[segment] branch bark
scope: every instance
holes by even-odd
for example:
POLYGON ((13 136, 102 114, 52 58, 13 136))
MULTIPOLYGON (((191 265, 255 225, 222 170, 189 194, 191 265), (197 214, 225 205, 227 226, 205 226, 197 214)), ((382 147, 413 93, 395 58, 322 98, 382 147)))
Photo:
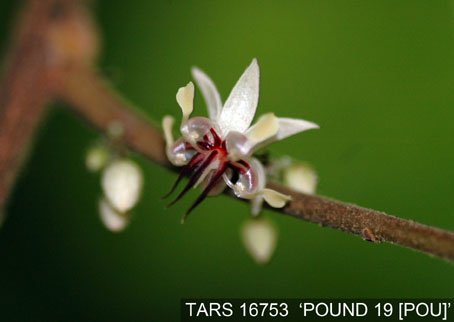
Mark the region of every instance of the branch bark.
MULTIPOLYGON (((31 15, 52 23, 39 24, 32 19, 26 20, 44 35, 42 44, 27 48, 32 40, 26 37, 19 37, 0 92, 0 207, 7 196, 16 173, 18 156, 33 132, 33 129, 40 118, 43 107, 49 98, 60 98, 68 103, 70 109, 76 112, 102 132, 107 132, 113 121, 121 123, 123 130, 123 141, 126 146, 164 167, 174 169, 166 160, 163 137, 159 128, 135 109, 115 92, 96 71, 93 66, 96 49, 96 32, 88 15, 81 5, 83 1, 59 0, 30 0, 36 6, 41 3, 41 9, 37 11, 30 10, 31 15), (42 57, 50 57, 57 57, 53 64, 42 64, 42 57), (31 117, 28 121, 21 124, 21 117, 31 117)), ((364 239, 375 242, 386 241, 454 261, 454 232, 431 227, 376 211, 318 196, 301 194, 271 182, 268 187, 292 196, 292 200, 284 209, 269 208, 275 212, 336 229, 360 236, 364 239)))

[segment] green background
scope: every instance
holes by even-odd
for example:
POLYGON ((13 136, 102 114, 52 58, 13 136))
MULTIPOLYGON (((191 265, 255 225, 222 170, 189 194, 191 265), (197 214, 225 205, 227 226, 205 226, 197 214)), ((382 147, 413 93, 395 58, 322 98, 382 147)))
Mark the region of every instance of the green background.
MULTIPOLYGON (((98 65, 119 91, 152 118, 159 120, 166 114, 181 116, 175 100, 176 89, 190 81, 190 66, 197 65, 206 71, 216 83, 224 99, 252 58, 257 57, 262 68, 259 114, 272 111, 281 116, 304 118, 320 124, 321 130, 307 132, 274 144, 268 149, 275 155, 290 154, 315 166, 320 179, 319 194, 448 229, 454 229, 453 193, 454 189, 453 151, 454 89, 454 4, 447 1, 388 0, 358 1, 103 1, 94 4, 104 44, 98 65)), ((8 217, 0 232, 0 321, 175 320, 179 317, 179 300, 183 297, 378 297, 393 298, 416 297, 454 297, 454 266, 448 262, 390 244, 372 244, 351 235, 269 212, 265 215, 276 222, 280 232, 278 247, 271 263, 264 267, 256 265, 245 251, 239 238, 239 227, 249 216, 248 205, 223 196, 205 201, 189 218, 186 224, 180 225, 181 216, 198 193, 193 192, 168 211, 160 198, 169 188, 177 176, 141 158, 137 158, 145 174, 145 187, 130 227, 121 234, 113 234, 102 226, 97 213, 97 202, 101 193, 99 176, 88 172, 84 165, 85 150, 100 136, 59 104, 48 116, 40 130, 29 160, 18 181, 8 207, 8 217)), ((20 2, 1 0, 0 5, 0 36, 3 49, 20 2)), ((199 94, 196 99, 195 114, 206 115, 204 103, 199 94)))

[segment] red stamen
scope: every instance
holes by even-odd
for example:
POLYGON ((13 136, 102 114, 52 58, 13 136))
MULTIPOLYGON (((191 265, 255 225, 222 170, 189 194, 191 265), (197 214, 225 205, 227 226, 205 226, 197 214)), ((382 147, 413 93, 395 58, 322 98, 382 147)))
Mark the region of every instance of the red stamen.
POLYGON ((172 194, 184 176, 187 174, 204 159, 204 155, 197 153, 192 158, 187 165, 183 168, 174 184, 168 193, 164 196, 161 198, 163 199, 167 198, 170 194, 172 194))
POLYGON ((197 141, 197 145, 202 149, 205 150, 209 150, 211 149, 211 145, 210 145, 206 142, 199 141, 198 143, 197 141))
POLYGON ((218 151, 214 150, 215 151, 211 152, 205 160, 197 169, 190 178, 188 183, 185 187, 180 193, 167 207, 170 207, 183 197, 186 192, 195 185, 203 173, 203 172, 209 165, 213 161, 215 157, 218 153, 218 151))
POLYGON ((213 188, 221 178, 221 177, 227 168, 227 164, 225 163, 224 162, 212 177, 209 183, 206 187, 201 194, 186 212, 183 218, 183 222, 184 222, 189 214, 206 198, 208 194, 213 188))
POLYGON ((239 160, 235 162, 229 162, 229 164, 231 168, 244 174, 251 168, 249 164, 245 161, 243 160, 239 160))
POLYGON ((249 170, 250 168, 250 166, 246 161, 242 160, 238 160, 240 161, 236 161, 239 163, 245 167, 245 168, 249 170))
POLYGON ((205 134, 203 138, 205 142, 209 147, 213 147, 213 143, 211 139, 208 135, 209 134, 205 134))
POLYGON ((190 143, 186 142, 185 143, 185 149, 188 150, 194 150, 194 148, 190 143))
POLYGON ((218 134, 216 132, 212 127, 210 130, 211 134, 212 133, 214 140, 214 146, 219 146, 221 145, 221 141, 222 141, 218 134))
POLYGON ((230 162, 228 163, 228 167, 229 167, 233 170, 240 173, 245 174, 246 170, 245 169, 230 162))

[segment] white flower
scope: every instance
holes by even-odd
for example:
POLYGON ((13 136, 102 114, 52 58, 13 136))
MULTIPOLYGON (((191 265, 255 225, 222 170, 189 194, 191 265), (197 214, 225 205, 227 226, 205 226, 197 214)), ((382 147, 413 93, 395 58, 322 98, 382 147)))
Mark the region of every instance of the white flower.
POLYGON ((253 200, 253 212, 257 214, 264 200, 273 207, 283 207, 290 197, 273 190, 265 188, 266 184, 265 172, 261 163, 252 156, 255 151, 275 141, 280 140, 297 133, 310 129, 319 128, 316 124, 303 120, 287 118, 278 118, 272 113, 268 113, 261 116, 254 125, 250 126, 255 114, 259 96, 259 66, 255 58, 237 82, 223 106, 219 93, 211 79, 203 72, 195 66, 192 70, 192 74, 203 95, 208 108, 209 118, 200 117, 188 118, 193 110, 194 86, 192 82, 178 90, 176 98, 182 110, 183 116, 180 128, 182 137, 175 141, 172 134, 173 118, 167 115, 163 120, 163 125, 167 147, 166 151, 169 161, 176 166, 184 166, 180 176, 169 194, 175 189, 179 181, 186 175, 190 174, 190 181, 183 190, 171 204, 177 201, 192 187, 202 184, 203 192, 185 214, 189 214, 206 196, 219 194, 228 185, 238 197, 253 200))
POLYGON ((143 183, 143 176, 138 166, 133 162, 129 160, 116 160, 107 166, 103 172, 102 179, 102 187, 105 195, 109 202, 115 209, 121 213, 123 213, 131 209, 138 201, 143 183))
POLYGON ((123 214, 114 209, 105 198, 101 198, 99 202, 99 210, 100 218, 103 223, 107 229, 113 232, 119 232, 125 229, 129 222, 127 214, 123 214))
POLYGON ((242 225, 241 234, 242 240, 246 249, 256 262, 260 264, 265 264, 269 262, 274 252, 277 242, 277 231, 274 225, 266 219, 262 218, 255 219, 249 219, 242 225))

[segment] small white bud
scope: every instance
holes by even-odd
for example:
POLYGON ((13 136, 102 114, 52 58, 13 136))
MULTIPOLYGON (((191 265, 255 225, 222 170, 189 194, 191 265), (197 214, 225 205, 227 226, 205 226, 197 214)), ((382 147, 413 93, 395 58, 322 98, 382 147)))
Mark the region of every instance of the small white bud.
POLYGON ((122 214, 113 209, 111 205, 102 197, 99 202, 99 210, 100 218, 103 223, 107 229, 113 232, 118 232, 123 231, 126 227, 128 225, 129 221, 126 214, 122 214))
POLYGON ((114 161, 104 169, 102 180, 102 187, 105 195, 113 207, 120 212, 123 213, 134 207, 138 200, 140 195, 143 183, 143 176, 141 171, 137 165, 132 161, 123 159, 114 161))
POLYGON ((86 163, 86 166, 89 171, 96 172, 102 169, 106 164, 109 158, 109 154, 108 150, 104 146, 98 145, 93 147, 92 147, 87 151, 85 163, 86 163))
POLYGON ((296 191, 308 194, 314 194, 316 190, 317 182, 317 175, 314 169, 308 165, 303 163, 298 163, 290 166, 284 169, 283 173, 283 177, 284 185, 296 191))
POLYGON ((260 218, 246 220, 241 229, 241 236, 245 247, 254 260, 259 264, 265 264, 269 262, 274 252, 277 241, 277 231, 274 225, 269 220, 260 218))
POLYGON ((111 122, 110 122, 107 129, 107 133, 110 138, 114 139, 118 139, 122 137, 124 130, 123 124, 119 121, 113 121, 111 122))

